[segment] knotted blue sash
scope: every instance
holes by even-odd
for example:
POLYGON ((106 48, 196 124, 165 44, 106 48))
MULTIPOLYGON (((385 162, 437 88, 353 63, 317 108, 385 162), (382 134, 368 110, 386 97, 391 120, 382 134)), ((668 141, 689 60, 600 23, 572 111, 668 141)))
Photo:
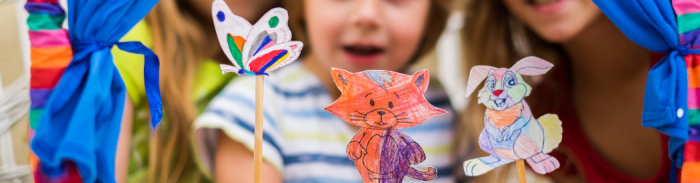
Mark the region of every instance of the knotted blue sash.
POLYGON ((41 162, 43 172, 61 172, 61 161, 70 160, 75 162, 84 182, 115 182, 114 173, 114 161, 124 103, 126 89, 119 73, 114 64, 110 48, 115 45, 125 51, 144 55, 145 60, 144 73, 145 86, 151 112, 151 124, 154 128, 162 119, 162 106, 159 85, 159 59, 149 48, 138 42, 116 42, 151 10, 158 0, 69 0, 69 30, 74 56, 47 102, 31 146, 41 162))

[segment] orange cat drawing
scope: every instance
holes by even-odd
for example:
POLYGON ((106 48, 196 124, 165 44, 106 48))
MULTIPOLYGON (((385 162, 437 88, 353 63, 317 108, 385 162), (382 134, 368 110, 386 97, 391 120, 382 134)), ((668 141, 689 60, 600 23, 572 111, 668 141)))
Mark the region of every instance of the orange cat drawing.
POLYGON ((347 147, 348 157, 353 160, 365 183, 370 182, 393 183, 402 182, 404 176, 426 181, 434 179, 437 175, 436 169, 429 166, 426 172, 415 169, 411 165, 423 162, 426 157, 424 152, 420 145, 399 129, 419 125, 429 118, 446 112, 429 104, 423 95, 428 87, 429 73, 425 70, 420 71, 411 76, 390 71, 372 70, 355 73, 333 68, 332 73, 334 81, 342 94, 336 101, 325 109, 349 123, 363 128, 354 137, 347 147))

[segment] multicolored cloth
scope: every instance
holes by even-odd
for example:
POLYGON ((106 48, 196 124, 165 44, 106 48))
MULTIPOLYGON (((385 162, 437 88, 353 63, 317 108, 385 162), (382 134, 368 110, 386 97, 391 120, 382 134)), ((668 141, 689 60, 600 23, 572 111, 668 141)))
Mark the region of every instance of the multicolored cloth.
MULTIPOLYGON (((32 140, 44 110, 45 105, 67 66, 68 66, 73 56, 70 40, 66 29, 61 28, 66 16, 65 12, 57 0, 28 0, 24 7, 29 14, 27 21, 29 29, 28 33, 31 44, 31 63, 30 98, 31 98, 29 139, 32 140)), ((74 162, 70 161, 63 162, 66 172, 59 176, 36 169, 41 166, 38 157, 32 152, 30 155, 30 161, 32 168, 35 172, 34 177, 36 182, 82 182, 82 179, 78 173, 74 162)))
MULTIPOLYGON (((695 51, 683 56, 686 62, 688 77, 688 124, 690 132, 689 138, 685 144, 684 149, 684 158, 681 171, 680 181, 684 183, 700 183, 700 92, 700 55, 695 51)), ((681 46, 691 50, 700 50, 700 0, 673 0, 672 2, 676 15, 676 19, 678 22, 678 32, 681 46)))
POLYGON ((700 128, 700 8, 700 0, 593 0, 597 5, 617 26, 626 36, 636 43, 652 51, 670 53, 656 63, 649 73, 645 93, 645 100, 642 126, 654 128, 669 136, 669 156, 674 164, 671 170, 671 182, 678 182, 676 175, 677 168, 681 168, 680 182, 700 182, 700 136, 697 132, 700 128))
POLYGON ((115 45, 125 51, 144 55, 146 60, 144 68, 145 86, 151 109, 151 126, 156 127, 162 116, 158 75, 159 62, 157 56, 149 49, 139 42, 117 42, 121 37, 148 13, 159 0, 125 0, 115 1, 93 0, 69 0, 69 31, 60 28, 67 14, 55 0, 29 0, 25 8, 30 14, 28 20, 30 40, 32 45, 31 87, 32 109, 30 113, 31 127, 31 145, 36 182, 115 182, 114 173, 114 161, 126 89, 119 73, 114 65, 110 49, 115 45))

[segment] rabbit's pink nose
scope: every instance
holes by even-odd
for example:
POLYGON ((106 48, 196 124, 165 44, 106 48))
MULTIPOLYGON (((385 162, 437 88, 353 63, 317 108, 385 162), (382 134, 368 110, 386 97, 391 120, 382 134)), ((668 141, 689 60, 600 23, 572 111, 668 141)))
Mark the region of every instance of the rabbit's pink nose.
POLYGON ((502 90, 496 90, 494 92, 493 90, 493 94, 496 96, 498 96, 504 91, 502 90))

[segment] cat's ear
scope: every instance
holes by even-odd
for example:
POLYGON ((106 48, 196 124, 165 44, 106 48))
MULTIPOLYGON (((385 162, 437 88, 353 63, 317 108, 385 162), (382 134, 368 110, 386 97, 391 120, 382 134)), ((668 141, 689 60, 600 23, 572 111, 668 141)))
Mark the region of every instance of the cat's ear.
POLYGON ((490 71, 495 69, 494 67, 490 66, 486 66, 478 65, 480 66, 475 66, 471 68, 469 75, 466 92, 466 97, 470 97, 469 96, 484 79, 489 75, 490 71))
POLYGON ((331 71, 333 80, 338 88, 341 92, 344 92, 348 84, 349 80, 353 73, 341 69, 335 68, 331 68, 331 71))
POLYGON ((511 70, 518 73, 522 75, 530 75, 528 76, 540 75, 544 74, 550 69, 553 67, 553 64, 547 61, 537 57, 533 56, 529 56, 524 58, 520 60, 511 67, 510 70, 511 70))
POLYGON ((429 83, 430 77, 429 73, 427 69, 423 69, 425 70, 421 70, 413 74, 412 79, 410 84, 412 84, 416 86, 421 93, 425 93, 427 89, 429 83))

